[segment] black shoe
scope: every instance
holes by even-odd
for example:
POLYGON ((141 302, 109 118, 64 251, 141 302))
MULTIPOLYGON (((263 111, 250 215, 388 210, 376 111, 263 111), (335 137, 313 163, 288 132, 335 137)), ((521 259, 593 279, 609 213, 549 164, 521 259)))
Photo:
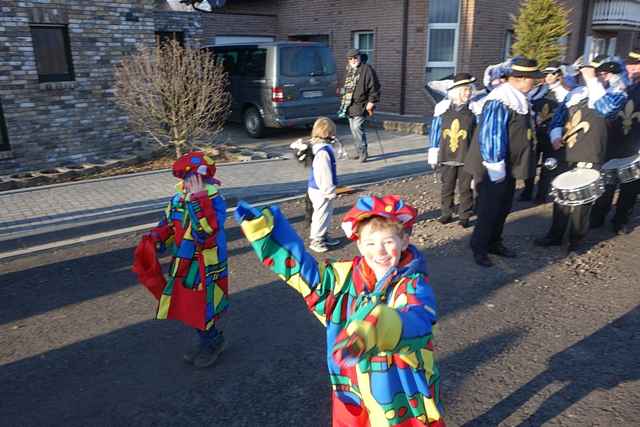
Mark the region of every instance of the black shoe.
POLYGON ((627 224, 620 224, 616 222, 612 222, 612 231, 617 235, 621 235, 630 234, 632 230, 630 226, 627 224))
POLYGON ((546 236, 544 237, 535 239, 534 241, 534 245, 541 247, 559 246, 563 243, 561 242, 563 241, 555 239, 551 237, 546 236))
POLYGON ((477 265, 484 267, 492 267, 494 264, 486 254, 475 254, 474 252, 474 260, 477 265))
POLYGON ((222 352, 224 348, 225 343, 224 336, 220 333, 212 344, 207 346, 203 346, 202 349, 193 360, 193 365, 197 368, 206 368, 214 364, 222 352))
POLYGON ((469 219, 460 219, 459 224, 461 227, 465 228, 469 228, 471 225, 469 219))
POLYGON ((185 363, 192 364, 202 349, 202 347, 199 343, 198 345, 195 345, 191 348, 183 355, 183 359, 185 363))
POLYGON ((448 224, 452 222, 453 220, 452 216, 450 215, 443 215, 438 218, 438 221, 442 224, 448 224))
POLYGON ((545 197, 537 197, 532 201, 537 205, 542 204, 546 204, 547 202, 547 198, 545 197))
POLYGON ((368 154, 366 150, 365 150, 361 152, 359 156, 360 163, 364 163, 366 162, 368 158, 368 154))
POLYGON ((516 258, 517 256, 516 252, 506 247, 502 244, 500 243, 489 248, 488 253, 493 254, 503 257, 508 258, 516 258))
POLYGON ((532 199, 532 195, 528 193, 521 193, 518 199, 518 200, 522 202, 527 201, 531 201, 532 199))
POLYGON ((579 248, 582 241, 583 240, 577 240, 575 241, 569 242, 568 246, 566 248, 566 253, 569 254, 573 252, 577 252, 579 248))

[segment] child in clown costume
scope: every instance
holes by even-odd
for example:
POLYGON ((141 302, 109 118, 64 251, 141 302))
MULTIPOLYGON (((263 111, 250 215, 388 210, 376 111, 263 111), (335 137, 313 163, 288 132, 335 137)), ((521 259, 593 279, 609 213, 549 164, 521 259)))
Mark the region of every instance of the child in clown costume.
POLYGON ((347 261, 318 263, 305 249, 303 243, 276 206, 258 210, 242 201, 236 208, 235 217, 262 263, 270 268, 288 284, 301 294, 309 309, 326 327, 328 369, 333 391, 333 427, 384 426, 420 426, 445 427, 439 395, 439 373, 433 355, 432 331, 437 319, 434 296, 429 284, 425 260, 416 247, 409 244, 410 230, 416 219, 416 210, 396 196, 375 197, 366 196, 360 198, 343 219, 342 227, 349 239, 356 241, 361 255, 347 261))
POLYGON ((156 318, 179 320, 196 331, 198 336, 198 344, 184 355, 184 361, 201 369, 213 364, 223 349, 224 336, 216 327, 219 316, 228 307, 228 278, 225 227, 226 205, 217 188, 219 181, 214 178, 216 168, 213 160, 201 152, 192 152, 178 159, 173 166, 173 175, 181 181, 176 186, 177 191, 170 201, 159 224, 144 236, 136 251, 134 268, 140 280, 154 295, 159 301, 156 318), (168 282, 164 280, 155 253, 156 248, 161 252, 169 248, 173 256, 170 266, 168 282))

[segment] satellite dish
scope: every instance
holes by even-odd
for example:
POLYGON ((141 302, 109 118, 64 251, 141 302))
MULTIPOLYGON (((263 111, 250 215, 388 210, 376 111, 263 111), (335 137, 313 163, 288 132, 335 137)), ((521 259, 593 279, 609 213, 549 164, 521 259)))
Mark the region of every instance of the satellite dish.
POLYGON ((219 8, 224 6, 227 0, 213 0, 209 1, 205 0, 204 1, 186 0, 180 0, 180 3, 186 4, 192 7, 194 10, 205 13, 212 13, 214 8, 219 8))

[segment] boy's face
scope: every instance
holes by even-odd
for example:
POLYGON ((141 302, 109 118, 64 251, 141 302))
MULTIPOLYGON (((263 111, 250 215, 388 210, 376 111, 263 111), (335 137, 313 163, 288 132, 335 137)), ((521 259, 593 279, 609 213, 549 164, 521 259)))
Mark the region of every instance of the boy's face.
POLYGON ((358 249, 370 268, 374 271, 377 279, 380 279, 389 269, 398 265, 402 251, 406 249, 409 243, 409 236, 402 236, 392 229, 378 229, 372 232, 371 227, 368 223, 363 228, 360 233, 360 237, 357 242, 358 249))

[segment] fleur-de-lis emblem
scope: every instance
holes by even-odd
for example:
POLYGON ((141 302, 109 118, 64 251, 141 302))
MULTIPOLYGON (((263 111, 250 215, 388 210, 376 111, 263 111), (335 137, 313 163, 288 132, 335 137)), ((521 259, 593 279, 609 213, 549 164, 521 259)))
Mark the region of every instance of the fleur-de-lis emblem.
POLYGON ((566 123, 565 128, 565 133, 563 139, 566 143, 569 148, 572 148, 577 142, 578 133, 581 129, 585 135, 590 129, 590 123, 582 121, 582 116, 581 111, 577 110, 574 114, 569 122, 566 123))
POLYGON ((443 135, 446 139, 448 136, 450 140, 450 144, 449 144, 451 152, 455 153, 459 146, 459 141, 467 139, 467 131, 460 128, 460 123, 458 119, 454 119, 452 123, 450 128, 443 131, 443 135))
POLYGON ((634 101, 630 99, 626 104, 624 110, 619 112, 617 115, 623 119, 622 123, 624 134, 627 135, 630 131, 633 123, 633 119, 636 119, 636 121, 640 121, 640 112, 634 112, 635 108, 634 101))

